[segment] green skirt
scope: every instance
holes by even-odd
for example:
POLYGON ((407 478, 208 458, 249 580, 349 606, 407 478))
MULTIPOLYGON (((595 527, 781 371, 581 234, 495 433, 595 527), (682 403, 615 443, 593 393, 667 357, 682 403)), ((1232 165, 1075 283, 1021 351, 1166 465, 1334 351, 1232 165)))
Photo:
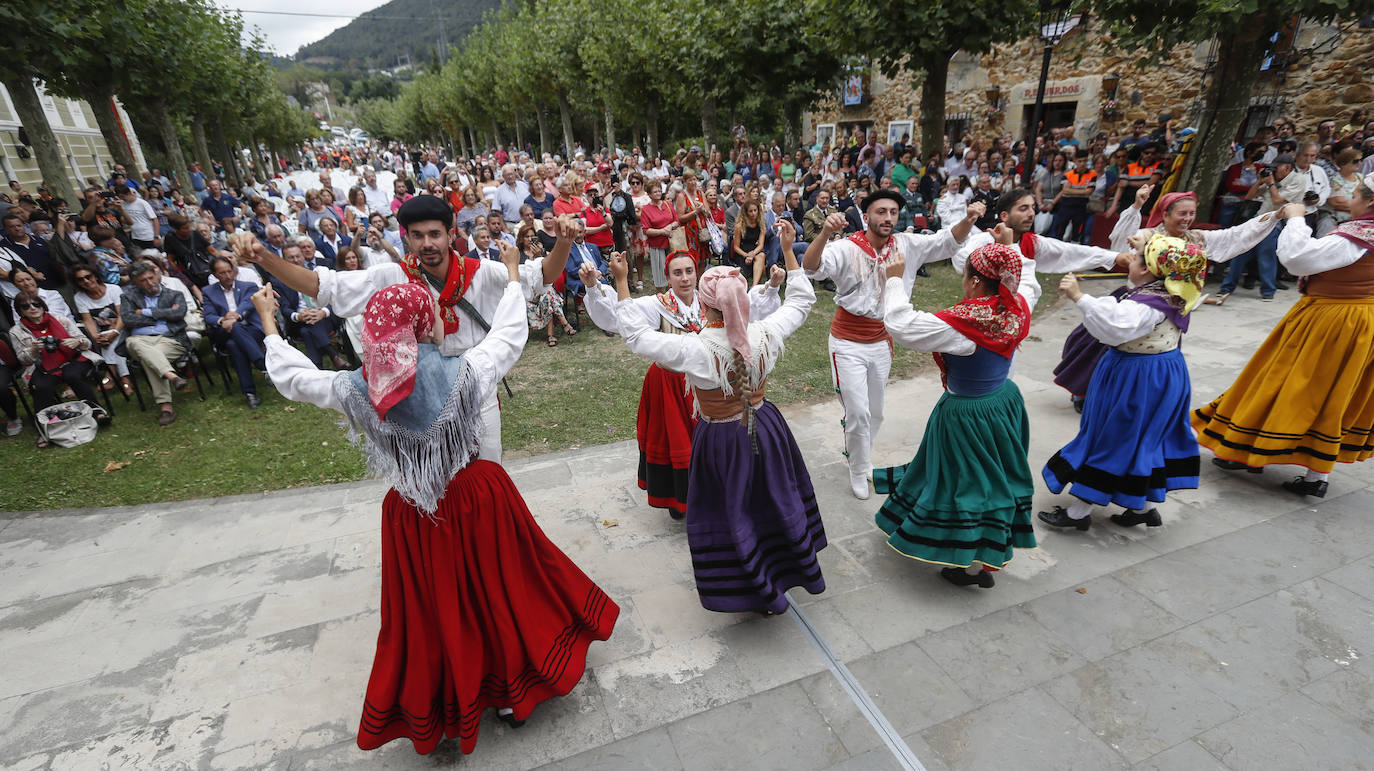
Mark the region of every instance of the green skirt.
POLYGON ((1013 548, 1037 547, 1030 516, 1034 487, 1027 459, 1029 426, 1020 390, 1009 380, 992 393, 979 397, 964 397, 945 392, 930 415, 921 444, 913 460, 904 466, 875 469, 873 476, 875 491, 890 496, 876 516, 876 524, 888 537, 888 544, 905 556, 936 564, 966 567, 977 561, 998 569, 1013 558, 1013 548))

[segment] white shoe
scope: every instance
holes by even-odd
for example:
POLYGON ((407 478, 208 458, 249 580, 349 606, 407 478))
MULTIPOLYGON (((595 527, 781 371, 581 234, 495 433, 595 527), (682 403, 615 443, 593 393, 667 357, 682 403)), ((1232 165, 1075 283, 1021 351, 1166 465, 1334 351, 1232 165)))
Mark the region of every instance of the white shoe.
POLYGON ((851 490, 856 498, 860 500, 865 500, 869 499, 870 495, 869 481, 866 475, 856 475, 851 473, 850 477, 851 485, 851 490))
POLYGON ((14 436, 22 432, 23 425, 22 421, 18 418, 7 420, 6 431, 7 436, 14 436))

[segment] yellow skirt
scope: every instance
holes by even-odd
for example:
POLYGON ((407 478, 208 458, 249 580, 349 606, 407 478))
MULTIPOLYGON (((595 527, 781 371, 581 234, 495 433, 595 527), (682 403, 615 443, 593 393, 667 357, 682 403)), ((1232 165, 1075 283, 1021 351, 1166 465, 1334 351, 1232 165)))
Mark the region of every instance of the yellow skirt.
POLYGON ((1374 430, 1374 298, 1349 300, 1304 297, 1282 318, 1230 388, 1209 404, 1192 412, 1191 422, 1200 443, 1222 459, 1258 467, 1274 464, 1296 464, 1317 472, 1330 472, 1336 462, 1353 463, 1374 455, 1371 434, 1374 430))

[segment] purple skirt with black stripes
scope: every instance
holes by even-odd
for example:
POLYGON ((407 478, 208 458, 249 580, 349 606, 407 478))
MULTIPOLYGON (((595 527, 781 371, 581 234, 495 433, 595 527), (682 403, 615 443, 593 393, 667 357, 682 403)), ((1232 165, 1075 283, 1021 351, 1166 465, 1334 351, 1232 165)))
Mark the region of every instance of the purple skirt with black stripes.
POLYGON ((743 421, 697 422, 693 438, 687 501, 686 526, 696 584, 703 608, 725 612, 751 611, 781 613, 787 608, 786 590, 798 586, 815 595, 826 588, 816 554, 827 543, 814 492, 802 455, 784 418, 772 403, 765 401, 755 410, 757 455, 743 421))

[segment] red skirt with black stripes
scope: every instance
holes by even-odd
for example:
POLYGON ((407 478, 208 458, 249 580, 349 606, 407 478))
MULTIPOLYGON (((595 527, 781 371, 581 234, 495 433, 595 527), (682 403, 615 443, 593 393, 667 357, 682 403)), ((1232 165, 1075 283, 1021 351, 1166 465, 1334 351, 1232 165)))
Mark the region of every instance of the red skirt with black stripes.
POLYGON ((541 530, 502 466, 478 459, 454 476, 432 522, 392 489, 383 502, 381 627, 358 735, 359 748, 372 750, 394 739, 409 737, 418 753, 430 753, 444 737, 458 737, 463 754, 474 750, 483 713, 489 708, 512 708, 515 720, 525 720, 540 702, 566 694, 582 679, 589 642, 609 638, 620 609, 541 530))
POLYGON ((692 452, 692 434, 696 421, 693 415, 692 398, 686 391, 684 375, 651 364, 644 378, 639 405, 636 432, 640 455, 637 483, 647 493, 649 505, 681 514, 686 512, 688 473, 692 452))

